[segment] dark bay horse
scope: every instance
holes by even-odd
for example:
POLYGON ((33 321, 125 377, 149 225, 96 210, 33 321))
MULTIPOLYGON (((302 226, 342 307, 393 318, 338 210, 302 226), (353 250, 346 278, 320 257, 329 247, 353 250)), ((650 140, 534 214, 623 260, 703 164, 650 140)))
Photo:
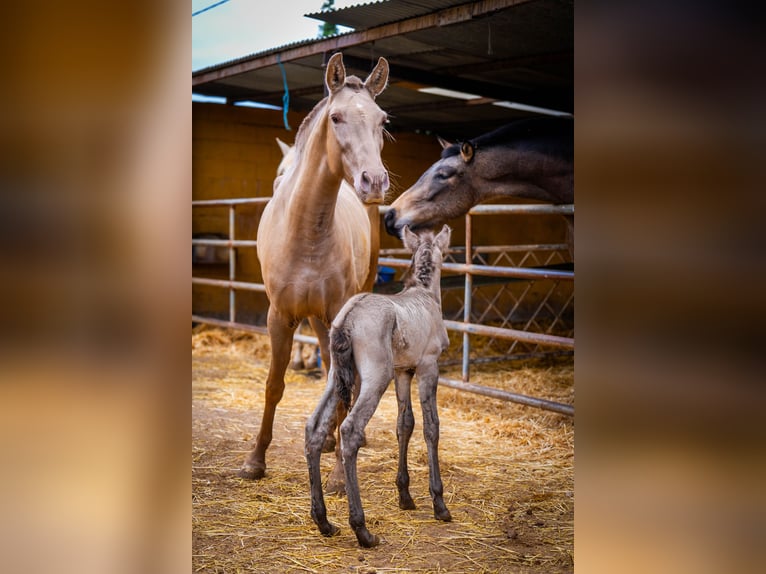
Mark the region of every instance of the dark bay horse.
MULTIPOLYGON (((273 197, 264 210, 257 233, 257 250, 269 303, 267 323, 271 346, 271 362, 266 383, 264 412, 254 448, 248 455, 240 472, 243 478, 260 479, 266 472, 265 453, 271 441, 275 411, 285 389, 284 375, 289 361, 294 331, 304 317, 308 317, 319 339, 323 356, 330 358, 328 332, 332 319, 351 296, 373 285, 376 269, 371 266, 371 228, 365 204, 381 204, 389 185, 388 174, 381 160, 386 113, 375 104, 375 98, 386 88, 388 77, 388 63, 382 57, 364 82, 355 76, 346 76, 341 54, 337 53, 330 58, 326 69, 325 82, 329 95, 317 104, 301 124, 297 134, 291 163, 275 181, 273 197), (352 185, 341 186, 344 180, 352 185)), ((343 471, 339 464, 333 476, 340 475, 342 483, 343 471)))
POLYGON ((416 234, 403 227, 402 236, 405 247, 414 254, 404 290, 394 295, 364 293, 354 296, 347 302, 333 321, 330 334, 332 358, 326 389, 306 426, 306 455, 309 471, 311 494, 311 514, 321 533, 330 537, 339 531, 327 519, 320 474, 320 451, 338 403, 350 406, 353 388, 359 375, 359 393, 340 429, 349 508, 349 522, 361 546, 370 547, 380 544, 379 537, 369 532, 366 526, 357 477, 357 456, 365 430, 390 382, 394 378, 399 411, 396 429, 399 445, 399 466, 396 482, 399 492, 399 507, 407 510, 416 508, 409 491, 407 452, 414 425, 410 387, 413 375, 417 374, 429 468, 429 486, 436 520, 451 521, 451 515, 444 502, 438 457, 439 425, 436 398, 439 371, 437 360, 450 343, 442 318, 440 280, 442 260, 449 245, 451 230, 446 224, 437 236, 427 229, 416 234))
MULTIPOLYGON (((450 219, 466 214, 473 206, 490 199, 506 197, 526 198, 556 204, 569 204, 574 202, 573 146, 574 142, 574 120, 570 118, 537 117, 518 120, 472 140, 451 144, 440 139, 443 149, 441 158, 425 171, 416 183, 397 198, 385 216, 386 231, 390 234, 398 237, 404 225, 412 229, 436 227, 450 219)), ((566 216, 569 227, 570 252, 572 251, 574 230, 573 217, 566 216)))

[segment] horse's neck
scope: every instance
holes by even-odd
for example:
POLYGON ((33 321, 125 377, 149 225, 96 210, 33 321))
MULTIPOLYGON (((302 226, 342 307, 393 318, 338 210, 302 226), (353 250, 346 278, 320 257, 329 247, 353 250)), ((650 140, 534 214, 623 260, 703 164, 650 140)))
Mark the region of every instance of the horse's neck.
POLYGON ((340 186, 343 180, 340 170, 330 164, 325 144, 325 129, 321 121, 319 127, 309 134, 308 140, 296 162, 291 178, 292 190, 290 196, 289 212, 290 230, 301 233, 306 237, 321 236, 333 225, 335 210, 340 186))
POLYGON ((537 200, 552 203, 569 203, 573 201, 572 192, 572 176, 571 165, 562 160, 558 170, 540 157, 527 159, 517 158, 512 161, 503 162, 500 158, 492 162, 494 167, 489 176, 484 178, 484 185, 474 186, 478 202, 494 199, 505 198, 521 198, 537 200), (542 163, 546 163, 546 168, 542 167, 542 163))

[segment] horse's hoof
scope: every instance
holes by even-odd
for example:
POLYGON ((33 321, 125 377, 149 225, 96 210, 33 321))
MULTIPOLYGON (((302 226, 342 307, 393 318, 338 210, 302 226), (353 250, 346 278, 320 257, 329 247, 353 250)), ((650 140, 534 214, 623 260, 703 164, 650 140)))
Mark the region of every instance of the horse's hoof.
POLYGON ((403 510, 414 510, 418 508, 410 496, 400 497, 399 508, 403 510))
POLYGON ((377 546, 381 543, 381 538, 378 536, 369 532, 367 529, 364 529, 356 532, 357 538, 360 546, 367 548, 371 548, 377 546))
POLYGON ((451 515, 448 509, 444 507, 444 509, 439 511, 435 510, 434 514, 436 519, 442 521, 446 522, 450 522, 452 519, 451 515))
POLYGON ((301 371, 305 369, 305 365, 304 365, 303 361, 294 361, 296 362, 291 362, 289 365, 290 370, 295 371, 301 371))
POLYGON ((331 523, 327 522, 326 525, 319 527, 321 534, 326 537, 332 537, 336 535, 340 532, 340 528, 331 523))
POLYGON ((238 473, 238 476, 245 479, 254 480, 258 480, 264 477, 265 473, 265 466, 257 465, 253 465, 245 463, 238 473))
POLYGON ((322 452, 325 453, 334 452, 336 445, 336 438, 332 435, 327 435, 322 447, 322 452))

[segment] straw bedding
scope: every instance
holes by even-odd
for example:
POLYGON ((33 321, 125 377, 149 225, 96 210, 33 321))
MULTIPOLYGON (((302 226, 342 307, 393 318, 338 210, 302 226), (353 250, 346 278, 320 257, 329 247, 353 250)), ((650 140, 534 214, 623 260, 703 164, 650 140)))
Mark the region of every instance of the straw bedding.
MULTIPOLYGON (((329 520, 342 528, 338 537, 322 537, 311 519, 307 469, 303 451, 303 426, 325 386, 320 371, 287 372, 285 393, 276 413, 273 441, 267 455, 267 475, 262 481, 241 480, 236 474, 259 429, 269 357, 268 337, 199 326, 192 332, 192 408, 193 568, 200 572, 424 572, 495 572, 556 573, 573 571, 574 470, 574 422, 570 417, 441 387, 438 396, 441 431, 439 450, 446 502, 454 518, 450 524, 435 521, 428 489, 428 468, 415 383, 412 389, 416 426, 410 445, 410 489, 418 508, 412 512, 399 510, 395 481, 397 457, 395 393, 389 388, 367 428, 367 446, 360 451, 358 467, 362 500, 370 530, 386 540, 376 549, 360 549, 348 523, 347 499, 326 495, 329 520)), ((472 370, 472 382, 564 402, 574 403, 573 358, 523 363, 483 365, 472 370)), ((326 479, 334 461, 333 454, 322 455, 322 473, 326 479)), ((460 371, 443 369, 442 374, 459 380, 460 371)))

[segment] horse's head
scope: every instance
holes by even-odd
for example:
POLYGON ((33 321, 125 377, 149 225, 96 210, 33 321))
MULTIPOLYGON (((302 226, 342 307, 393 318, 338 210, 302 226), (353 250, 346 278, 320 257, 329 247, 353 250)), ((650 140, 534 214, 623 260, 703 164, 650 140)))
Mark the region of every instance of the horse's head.
POLYGON ((391 208, 385 215, 386 230, 390 234, 400 238, 402 227, 407 226, 411 229, 432 228, 467 212, 473 205, 475 200, 471 192, 472 188, 471 177, 473 157, 475 149, 472 143, 452 144, 439 139, 443 148, 442 157, 420 176, 417 182, 403 193, 391 204, 391 208))
POLYGON ((355 76, 346 77, 341 53, 335 53, 328 62, 325 80, 329 93, 325 114, 327 125, 328 140, 327 145, 330 165, 342 169, 344 179, 352 184, 362 202, 367 204, 382 203, 389 186, 389 177, 380 156, 383 145, 384 126, 387 121, 387 114, 375 103, 375 97, 386 88, 388 77, 388 63, 384 58, 380 58, 375 68, 364 82, 355 76))

